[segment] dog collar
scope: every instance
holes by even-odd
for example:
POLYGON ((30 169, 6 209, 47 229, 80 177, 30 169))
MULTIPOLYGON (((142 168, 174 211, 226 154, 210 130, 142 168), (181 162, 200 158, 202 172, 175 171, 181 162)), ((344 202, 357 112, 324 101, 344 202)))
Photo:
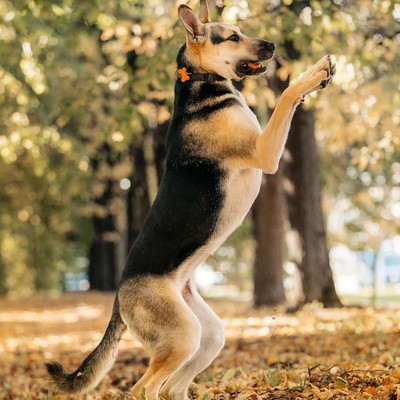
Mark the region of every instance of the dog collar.
POLYGON ((222 81, 226 79, 216 74, 208 73, 195 73, 187 72, 186 66, 182 68, 178 69, 175 70, 175 74, 176 78, 182 82, 185 82, 190 80, 197 81, 204 81, 210 83, 212 83, 218 81, 222 81))

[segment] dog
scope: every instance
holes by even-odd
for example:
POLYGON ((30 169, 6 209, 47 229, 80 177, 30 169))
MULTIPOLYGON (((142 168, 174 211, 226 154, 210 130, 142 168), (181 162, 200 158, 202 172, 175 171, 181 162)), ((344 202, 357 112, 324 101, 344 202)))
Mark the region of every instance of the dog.
POLYGON ((157 196, 142 229, 129 254, 117 293, 110 322, 100 343, 75 372, 67 374, 58 362, 45 364, 55 387, 63 393, 78 394, 94 388, 111 367, 117 355, 117 345, 126 329, 139 339, 150 355, 149 368, 131 390, 137 399, 157 400, 160 396, 166 400, 188 400, 187 391, 192 380, 212 362, 224 346, 224 328, 221 319, 215 314, 198 293, 193 278, 194 269, 219 247, 244 219, 259 192, 263 172, 272 174, 276 172, 286 142, 291 121, 297 105, 304 100, 304 96, 329 84, 336 70, 330 56, 325 56, 283 92, 266 127, 263 131, 256 117, 247 105, 241 93, 233 87, 232 80, 239 80, 246 76, 259 76, 267 70, 263 63, 273 57, 275 45, 268 41, 246 37, 236 26, 210 22, 206 0, 201 0, 199 17, 186 5, 179 5, 178 15, 186 31, 186 42, 177 55, 177 77, 175 88, 174 113, 168 130, 166 166, 157 196))

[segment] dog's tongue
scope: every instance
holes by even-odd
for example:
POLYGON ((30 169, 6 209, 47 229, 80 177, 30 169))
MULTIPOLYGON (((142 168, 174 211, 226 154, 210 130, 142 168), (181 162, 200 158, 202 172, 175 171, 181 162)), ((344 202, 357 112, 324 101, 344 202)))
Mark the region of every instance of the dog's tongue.
POLYGON ((261 63, 257 62, 256 63, 248 62, 247 64, 249 68, 253 69, 254 70, 259 69, 261 67, 261 63))

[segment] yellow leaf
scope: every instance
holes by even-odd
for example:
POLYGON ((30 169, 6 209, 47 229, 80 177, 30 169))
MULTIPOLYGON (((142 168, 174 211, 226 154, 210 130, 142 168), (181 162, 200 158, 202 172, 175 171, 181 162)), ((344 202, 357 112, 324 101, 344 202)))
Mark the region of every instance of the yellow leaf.
POLYGON ((235 376, 236 370, 234 369, 229 369, 224 375, 222 379, 224 381, 230 380, 231 379, 235 376))

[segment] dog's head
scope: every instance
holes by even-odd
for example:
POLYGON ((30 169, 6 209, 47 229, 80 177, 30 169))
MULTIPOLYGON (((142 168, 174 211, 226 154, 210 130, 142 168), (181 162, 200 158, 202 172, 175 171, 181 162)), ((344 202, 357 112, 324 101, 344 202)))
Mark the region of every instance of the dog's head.
POLYGON ((200 14, 198 18, 191 9, 185 5, 180 5, 178 9, 178 15, 186 30, 186 40, 188 56, 192 64, 200 71, 217 74, 225 78, 232 79, 240 79, 247 75, 258 75, 266 71, 266 67, 262 65, 262 62, 272 58, 275 47, 274 43, 263 40, 250 38, 241 33, 238 27, 230 25, 210 22, 208 8, 206 0, 200 0, 200 14))

